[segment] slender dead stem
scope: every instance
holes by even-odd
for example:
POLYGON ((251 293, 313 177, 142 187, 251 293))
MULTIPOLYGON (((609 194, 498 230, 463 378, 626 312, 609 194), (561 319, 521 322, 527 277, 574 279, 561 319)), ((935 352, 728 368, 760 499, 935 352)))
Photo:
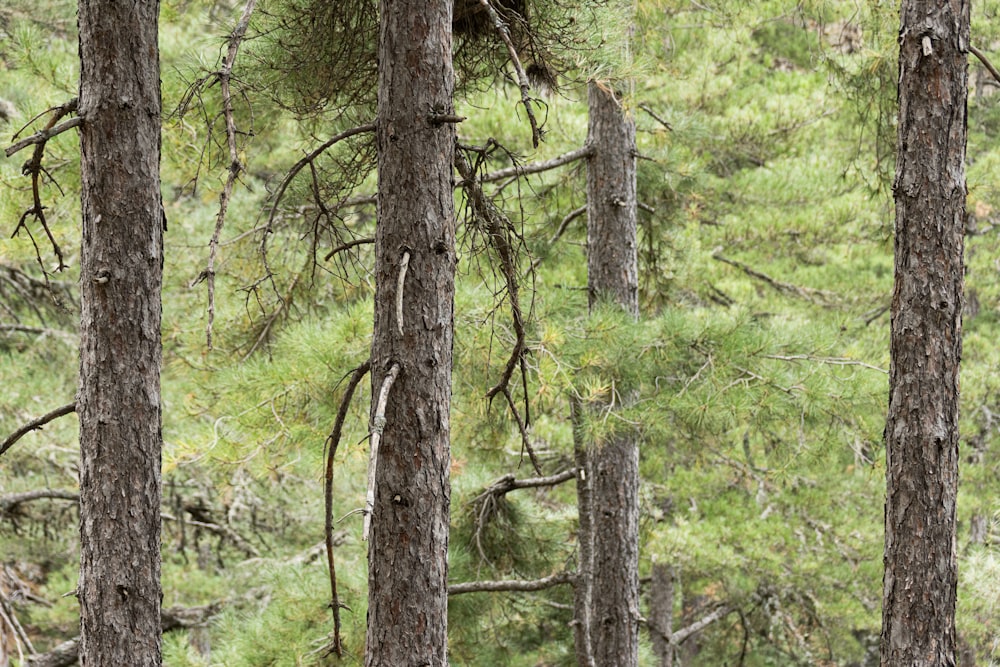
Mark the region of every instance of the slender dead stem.
POLYGON ((448 596, 480 592, 531 592, 543 590, 557 586, 573 583, 575 576, 572 572, 559 572, 549 576, 534 580, 514 580, 480 581, 466 582, 448 585, 448 596))
POLYGON ((352 398, 358 385, 371 368, 371 359, 368 359, 354 370, 345 389, 336 418, 333 429, 326 442, 327 450, 324 491, 325 505, 325 542, 331 589, 331 607, 334 623, 334 636, 330 651, 342 658, 341 620, 340 615, 341 604, 338 593, 334 556, 333 509, 333 465, 352 398))

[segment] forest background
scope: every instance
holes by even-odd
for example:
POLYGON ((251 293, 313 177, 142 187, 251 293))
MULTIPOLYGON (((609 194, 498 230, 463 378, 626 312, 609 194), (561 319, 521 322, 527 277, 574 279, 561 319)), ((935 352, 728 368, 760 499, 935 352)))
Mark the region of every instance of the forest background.
MULTIPOLYGON (((497 179, 489 191, 517 225, 529 371, 515 382, 518 403, 530 406, 532 446, 547 476, 573 467, 572 399, 608 399, 622 386, 635 387, 641 400, 589 416, 583 427, 592 438, 625 425, 641 434, 643 615, 652 620, 665 595, 674 632, 710 619, 679 646, 674 665, 877 665, 880 602, 891 255, 897 16, 894 2, 719 2, 639 2, 629 70, 595 56, 622 26, 590 36, 579 66, 591 76, 631 74, 636 90, 625 102, 639 126, 640 322, 609 311, 588 317, 582 160, 519 179, 497 179)), ((233 71, 243 173, 234 191, 217 257, 212 345, 207 342, 206 266, 229 162, 218 87, 191 85, 220 67, 241 3, 164 2, 160 24, 164 112, 163 195, 166 212, 164 306, 164 607, 189 613, 164 640, 168 665, 331 664, 329 586, 323 542, 325 448, 349 373, 368 357, 371 333, 370 238, 374 223, 371 141, 353 139, 322 155, 291 183, 273 218, 269 211, 289 169, 327 138, 363 119, 323 116, 323 96, 303 93, 319 72, 270 70, 283 45, 267 32, 295 3, 264 3, 233 71)), ((510 294, 474 223, 460 226, 453 400, 451 581, 541 579, 573 567, 576 494, 570 484, 488 493, 501 476, 533 477, 516 420, 503 404, 484 397, 502 373, 516 336, 509 322, 510 294)), ((971 60, 959 546, 958 628, 963 665, 1000 661, 1000 504, 998 490, 998 232, 1000 156, 990 139, 1000 127, 999 84, 980 61, 971 60)), ((0 435, 75 399, 77 361, 78 147, 71 132, 49 142, 43 193, 53 233, 70 268, 60 273, 43 233, 33 229, 42 262, 26 229, 0 244, 0 435)), ((41 653, 77 634, 77 529, 77 425, 66 416, 27 436, 0 459, 0 594, 25 631, 1 635, 14 665, 32 648, 41 653)), ((535 591, 455 595, 450 606, 450 655, 455 664, 574 664, 571 589, 563 584, 535 591)), ((75 3, 11 0, 0 7, 0 125, 8 139, 36 114, 75 97, 78 77, 75 3)), ((498 80, 465 89, 456 101, 461 143, 498 146, 482 166, 485 172, 555 158, 584 146, 588 119, 583 83, 567 79, 543 98, 544 142, 535 150, 516 87, 498 80)), ((337 562, 348 665, 363 655, 367 583, 359 508, 364 506, 368 391, 362 383, 351 409, 333 475, 337 562)), ((11 234, 32 198, 16 156, 0 160, 0 225, 11 234)), ((988 55, 1000 52, 999 1, 973 6, 973 42, 988 55)), ((657 662, 651 633, 643 629, 643 665, 657 662)))

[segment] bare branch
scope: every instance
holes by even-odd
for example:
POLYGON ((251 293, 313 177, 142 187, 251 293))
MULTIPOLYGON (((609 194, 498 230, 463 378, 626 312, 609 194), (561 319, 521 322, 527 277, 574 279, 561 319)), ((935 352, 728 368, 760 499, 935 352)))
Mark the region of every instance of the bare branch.
POLYGON ((215 264, 218 252, 219 243, 234 186, 244 168, 239 158, 239 149, 237 145, 237 131, 234 116, 230 83, 231 74, 240 45, 246 33, 256 0, 247 0, 240 21, 229 37, 228 51, 221 68, 216 74, 221 90, 228 148, 230 158, 227 177, 220 199, 220 204, 215 226, 209 245, 209 257, 205 274, 208 296, 208 321, 206 327, 207 349, 212 350, 212 331, 215 314, 215 264))
POLYGON ((182 522, 186 525, 201 528, 220 537, 228 538, 233 544, 238 549, 248 556, 253 558, 260 557, 260 552, 252 544, 233 529, 227 525, 204 521, 190 520, 185 520, 166 513, 161 513, 161 519, 169 521, 182 522))
POLYGON ((764 358, 785 361, 810 361, 822 364, 845 366, 858 366, 879 372, 884 374, 888 374, 888 370, 860 361, 848 358, 840 357, 820 357, 801 354, 799 355, 769 355, 763 355, 764 358))
POLYGON ((342 656, 341 624, 340 613, 341 604, 338 593, 334 556, 333 507, 333 465, 341 437, 343 428, 354 392, 364 376, 371 369, 371 359, 368 359, 353 371, 343 395, 333 429, 326 442, 327 452, 324 489, 325 505, 325 543, 331 587, 331 607, 334 623, 334 635, 331 649, 338 657, 342 656))
POLYGON ((643 102, 638 104, 638 108, 644 111, 669 131, 674 131, 672 125, 652 110, 648 103, 643 102))
POLYGON ((973 45, 969 44, 969 51, 978 58, 991 74, 998 83, 1000 83, 1000 73, 997 69, 983 52, 973 45))
POLYGON ((393 363, 383 380, 377 400, 375 412, 370 428, 371 438, 366 498, 364 513, 363 530, 362 540, 367 541, 369 534, 372 514, 374 507, 375 485, 375 478, 377 467, 377 456, 382 433, 386 424, 385 413, 389 392, 401 369, 400 363, 393 363))
POLYGON ((0 496, 0 514, 9 513, 20 504, 37 500, 46 499, 50 499, 67 500, 75 502, 79 502, 79 494, 75 492, 62 490, 50 489, 42 489, 31 491, 8 494, 0 496))
POLYGON ((478 179, 480 183, 492 182, 513 177, 521 177, 554 169, 591 156, 594 149, 588 145, 551 159, 522 165, 516 165, 485 174, 478 179))
POLYGON ((331 250, 324 258, 324 261, 328 261, 337 254, 350 249, 356 246, 366 244, 371 244, 375 242, 374 237, 364 237, 347 242, 340 245, 331 250))
POLYGON ((674 646, 678 645, 682 643, 692 636, 700 632, 713 623, 720 620, 733 611, 731 607, 724 605, 697 621, 675 632, 670 636, 669 641, 674 646))
POLYGON ((768 275, 756 270, 744 263, 724 257, 717 251, 711 256, 716 260, 738 268, 748 275, 761 280, 780 293, 796 296, 821 305, 827 305, 838 300, 838 294, 829 291, 803 287, 777 280, 768 275))
POLYGON ((0 446, 0 455, 4 454, 9 448, 25 435, 34 430, 42 428, 43 426, 56 419, 76 411, 76 402, 62 406, 26 424, 18 429, 12 434, 6 438, 0 446))
POLYGON ((543 578, 534 580, 504 580, 465 582, 449 585, 448 592, 449 596, 481 592, 531 592, 543 590, 561 585, 573 584, 576 576, 570 572, 560 572, 543 578))
POLYGON ((522 479, 517 479, 514 474, 506 474, 491 484, 476 500, 480 499, 487 495, 500 496, 517 489, 548 487, 557 485, 575 478, 576 474, 574 470, 567 470, 550 476, 522 479))
POLYGON ((83 124, 83 117, 76 117, 42 130, 21 140, 5 149, 5 155, 9 158, 21 150, 31 145, 45 144, 48 140, 73 128, 83 124))

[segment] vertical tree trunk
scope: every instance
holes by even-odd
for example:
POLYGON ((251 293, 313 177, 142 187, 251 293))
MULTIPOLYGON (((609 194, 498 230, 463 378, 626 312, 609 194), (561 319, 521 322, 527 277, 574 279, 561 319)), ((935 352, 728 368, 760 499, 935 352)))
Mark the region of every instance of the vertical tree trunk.
POLYGON ((969 0, 904 0, 901 9, 898 153, 894 190, 896 206, 895 280, 892 307, 890 398, 885 436, 887 451, 887 495, 885 513, 885 562, 881 662, 885 667, 941 667, 955 664, 955 619, 956 583, 955 518, 957 483, 959 371, 963 288, 967 66, 969 38, 969 0))
MULTIPOLYGON (((591 633, 594 661, 599 666, 631 667, 638 664, 639 597, 638 592, 638 442, 633 434, 620 434, 605 442, 592 444, 589 460, 592 495, 593 571, 591 633)), ((589 84, 589 144, 595 150, 588 163, 588 273, 590 304, 592 308, 602 299, 616 303, 634 316, 638 315, 638 283, 636 225, 636 166, 635 125, 611 91, 598 83, 589 84)))
POLYGON ((650 586, 649 622, 654 655, 657 659, 659 667, 673 667, 673 647, 670 641, 673 631, 673 617, 675 586, 675 568, 662 563, 654 563, 652 569, 652 575, 650 586))
POLYGON ((451 60, 452 0, 384 0, 380 3, 379 94, 377 128, 379 184, 376 247, 376 287, 372 369, 373 397, 378 397, 385 377, 396 364, 400 372, 388 395, 383 425, 378 458, 369 560, 369 602, 366 666, 441 665, 447 665, 447 556, 449 521, 450 412, 455 257, 452 176, 455 135, 453 124, 434 122, 433 115, 452 111, 453 75, 451 60))
POLYGON ((160 504, 161 410, 160 406, 162 241, 163 227, 159 173, 161 112, 158 48, 158 1, 79 0, 80 83, 82 211, 80 384, 77 402, 80 425, 81 572, 78 591, 81 608, 81 663, 97 667, 109 665, 156 666, 161 665, 160 504))

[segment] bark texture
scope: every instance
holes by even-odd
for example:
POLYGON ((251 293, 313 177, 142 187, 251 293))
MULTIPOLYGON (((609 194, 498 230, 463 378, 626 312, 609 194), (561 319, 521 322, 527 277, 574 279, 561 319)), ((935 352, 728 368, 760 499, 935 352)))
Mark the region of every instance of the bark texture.
POLYGON ((650 586, 649 621, 653 652, 656 657, 659 667, 673 667, 673 646, 671 642, 673 631, 673 617, 675 586, 675 569, 662 563, 654 563, 652 569, 652 578, 650 586))
POLYGON ((156 666, 161 665, 160 588, 161 409, 160 400, 161 340, 160 334, 163 225, 159 173, 161 112, 158 43, 158 1, 79 0, 80 83, 82 210, 80 384, 77 403, 80 425, 81 570, 78 590, 81 609, 81 663, 97 667, 109 665, 156 666))
POLYGON ((455 135, 453 124, 434 121, 434 116, 452 112, 453 82, 451 35, 452 0, 382 0, 380 4, 379 91, 377 130, 379 183, 375 278, 376 288, 372 367, 373 396, 378 396, 384 378, 395 363, 401 370, 388 395, 384 421, 379 451, 369 554, 369 604, 365 665, 393 667, 425 665, 436 667, 447 665, 447 556, 449 521, 450 411, 455 257, 452 176, 455 135))
MULTIPOLYGON (((639 599, 638 590, 638 518, 639 460, 638 441, 634 434, 620 434, 605 442, 593 444, 589 457, 592 511, 590 524, 593 532, 593 577, 590 631, 594 662, 599 666, 629 667, 638 665, 639 599)), ((589 144, 594 151, 588 162, 588 277, 591 308, 601 300, 613 301, 634 316, 638 316, 638 284, 636 222, 636 155, 634 122, 608 88, 593 82, 589 86, 589 144)))
POLYGON ((966 139, 967 55, 969 43, 969 0, 904 0, 901 7, 898 154, 894 191, 896 206, 895 279, 892 307, 890 398, 885 436, 887 451, 883 619, 881 638, 881 664, 886 667, 943 667, 955 664, 955 621, 956 581, 955 520, 958 462, 958 413, 963 285, 963 242, 966 189, 964 170, 966 139))

